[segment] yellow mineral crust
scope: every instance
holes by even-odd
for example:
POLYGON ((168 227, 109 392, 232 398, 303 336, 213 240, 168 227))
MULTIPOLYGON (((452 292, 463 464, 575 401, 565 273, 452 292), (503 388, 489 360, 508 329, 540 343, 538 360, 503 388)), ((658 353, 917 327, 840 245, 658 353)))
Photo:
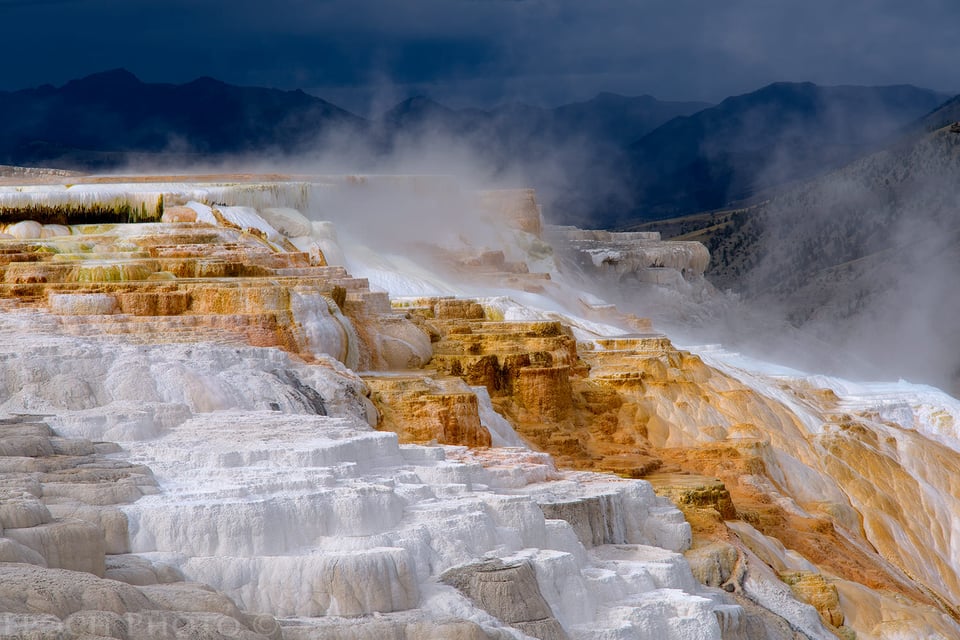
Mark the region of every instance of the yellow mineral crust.
POLYGON ((394 431, 400 435, 401 442, 420 443, 456 444, 474 447, 489 447, 491 443, 490 433, 480 422, 477 397, 459 378, 432 378, 412 374, 410 375, 366 376, 365 380, 371 391, 371 398, 381 410, 381 421, 379 428, 394 431))
MULTIPOLYGON (((342 267, 328 267, 316 256, 267 241, 261 235, 238 228, 192 222, 86 225, 54 228, 45 236, 24 221, 13 224, 31 232, 0 239, 0 297, 15 304, 45 310, 56 316, 65 332, 87 335, 119 334, 146 341, 240 341, 256 346, 279 347, 310 361, 323 352, 349 365, 371 369, 405 368, 423 365, 429 358, 429 337, 391 308, 385 294, 370 291, 366 280, 351 277, 342 267)), ((187 219, 192 208, 171 208, 169 219, 187 219)))
MULTIPOLYGON (((434 357, 428 365, 445 375, 460 376, 467 384, 486 387, 495 406, 529 444, 552 455, 560 466, 610 471, 626 476, 647 477, 683 510, 701 544, 732 539, 724 520, 742 520, 805 559, 810 567, 888 597, 957 616, 950 603, 960 601, 956 563, 950 556, 950 543, 939 523, 960 510, 951 497, 929 509, 932 495, 958 496, 960 455, 908 431, 853 415, 837 421, 838 398, 830 391, 784 385, 783 395, 767 396, 691 354, 679 351, 661 334, 641 334, 601 339, 580 349, 563 324, 501 322, 478 301, 424 299, 408 309, 432 337, 434 357), (912 463, 905 465, 903 453, 909 449, 912 463), (937 490, 923 492, 920 483, 937 490)), ((831 580, 816 572, 787 578, 800 598, 816 605, 825 622, 839 629, 844 623, 845 609, 831 580)))
POLYGON ((781 573, 781 579, 789 585, 798 598, 814 606, 826 622, 835 628, 843 626, 845 619, 840 607, 838 591, 835 585, 830 583, 821 574, 802 571, 781 573))

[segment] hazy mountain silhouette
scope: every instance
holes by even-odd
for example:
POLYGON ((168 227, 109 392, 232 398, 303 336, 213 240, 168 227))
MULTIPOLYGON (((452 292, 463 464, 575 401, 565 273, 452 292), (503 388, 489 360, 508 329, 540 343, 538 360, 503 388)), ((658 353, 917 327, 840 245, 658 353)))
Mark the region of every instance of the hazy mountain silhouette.
POLYGON ((0 92, 0 163, 103 170, 124 166, 179 166, 242 155, 274 159, 324 151, 332 137, 353 158, 364 155, 384 155, 402 145, 458 145, 477 157, 493 177, 516 176, 541 188, 545 203, 561 212, 577 213, 581 222, 609 203, 620 210, 627 206, 622 155, 624 143, 679 115, 692 114, 709 104, 661 101, 649 96, 633 97, 602 94, 591 100, 550 109, 510 103, 491 109, 450 109, 425 97, 408 98, 374 120, 364 119, 304 92, 232 86, 207 77, 179 85, 142 82, 127 70, 112 70, 72 81, 61 87, 46 86, 14 92, 0 92))
POLYGON ((960 94, 947 101, 921 119, 917 124, 916 129, 923 131, 932 131, 943 127, 953 123, 960 122, 960 94))
POLYGON ((660 101, 650 96, 629 97, 603 93, 587 101, 549 108, 513 103, 489 109, 452 109, 423 96, 407 99, 371 121, 304 92, 233 86, 208 77, 179 85, 143 82, 126 70, 112 70, 72 81, 61 87, 46 86, 0 94, 0 163, 106 170, 129 162, 181 165, 242 155, 272 159, 324 150, 332 139, 354 154, 381 156, 408 145, 458 145, 477 158, 493 177, 509 177, 535 185, 554 220, 592 226, 606 226, 721 206, 764 189, 815 175, 864 154, 925 114, 931 121, 949 117, 950 104, 933 113, 946 96, 913 87, 821 87, 811 84, 777 83, 713 106, 704 103, 660 101))
POLYGON ((328 102, 299 91, 232 86, 211 78, 201 78, 182 85, 143 83, 128 71, 117 69, 72 81, 59 88, 48 86, 0 94, 0 156, 10 165, 41 162, 84 167, 121 163, 125 152, 219 155, 258 151, 297 152, 314 143, 322 132, 333 128, 365 131, 366 121, 328 102))
POLYGON ((518 174, 530 184, 537 186, 542 200, 554 220, 589 225, 603 224, 605 212, 631 210, 624 153, 626 143, 679 115, 692 114, 710 105, 697 102, 665 102, 649 96, 629 97, 603 93, 590 100, 549 109, 517 103, 506 104, 490 109, 451 109, 423 96, 407 99, 382 115, 379 129, 393 145, 435 140, 460 144, 483 163, 493 175, 514 178, 518 174))
POLYGON ((716 106, 666 123, 629 146, 635 209, 647 217, 666 217, 694 211, 714 209, 751 196, 765 188, 805 178, 839 166, 887 141, 907 124, 930 112, 949 96, 910 86, 870 87, 843 86, 823 87, 808 83, 776 83, 744 95, 727 98, 716 106))
POLYGON ((782 190, 767 201, 745 208, 691 216, 637 226, 644 230, 680 231, 674 238, 703 241, 712 251, 708 278, 721 289, 733 289, 751 311, 734 325, 748 345, 769 329, 770 345, 776 344, 783 319, 848 361, 844 374, 876 378, 896 373, 960 392, 960 279, 960 139, 960 125, 955 123, 917 135, 915 131, 922 119, 907 128, 907 133, 883 149, 864 156, 840 168, 782 190))
POLYGON ((510 135, 526 138, 537 136, 553 138, 574 136, 589 137, 599 143, 612 143, 618 146, 638 138, 678 116, 691 114, 711 106, 710 103, 661 101, 651 96, 628 97, 610 93, 600 93, 591 100, 568 104, 549 109, 518 103, 512 103, 485 110, 473 108, 452 110, 422 95, 407 99, 386 112, 381 119, 392 126, 404 129, 444 129, 460 134, 496 132, 501 138, 510 135))

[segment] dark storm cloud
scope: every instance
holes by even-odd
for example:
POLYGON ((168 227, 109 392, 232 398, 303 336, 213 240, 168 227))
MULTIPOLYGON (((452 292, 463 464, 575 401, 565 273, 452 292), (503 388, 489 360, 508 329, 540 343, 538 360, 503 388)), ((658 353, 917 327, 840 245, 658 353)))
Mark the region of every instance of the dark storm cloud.
POLYGON ((83 0, 0 0, 0 9, 22 6, 32 6, 58 4, 64 4, 85 1, 83 0))
POLYGON ((233 83, 306 88, 324 96, 356 97, 390 87, 479 101, 514 99, 548 102, 587 98, 601 89, 629 94, 651 93, 666 98, 715 100, 777 80, 808 80, 828 84, 878 84, 911 83, 944 90, 960 89, 954 71, 960 32, 960 4, 952 0, 917 0, 907 3, 888 0, 806 1, 730 0, 721 3, 689 0, 614 1, 550 0, 291 0, 215 2, 211 0, 52 0, 42 1, 0 0, 0 11, 5 27, 0 54, 7 63, 0 88, 10 89, 64 81, 105 68, 126 67, 147 80, 180 82, 207 74, 233 83))

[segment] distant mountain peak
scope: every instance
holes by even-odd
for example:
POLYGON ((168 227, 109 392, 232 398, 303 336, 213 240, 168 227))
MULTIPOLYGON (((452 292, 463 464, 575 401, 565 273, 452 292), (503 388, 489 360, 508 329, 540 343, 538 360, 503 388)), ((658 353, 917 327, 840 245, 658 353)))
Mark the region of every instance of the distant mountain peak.
POLYGON ((594 99, 622 99, 626 96, 617 93, 605 91, 602 91, 597 93, 594 99))
POLYGON ((95 73, 94 73, 79 79, 73 80, 67 83, 63 88, 80 87, 126 86, 143 84, 142 82, 135 74, 124 68, 117 68, 95 73))
POLYGON ((215 86, 219 87, 224 86, 228 86, 225 82, 209 76, 201 76, 187 83, 187 86, 215 86))
POLYGON ((452 109, 440 103, 425 95, 415 95, 400 102, 383 114, 381 118, 387 120, 392 120, 405 119, 412 116, 417 117, 422 117, 426 115, 451 115, 455 113, 452 109))
POLYGON ((119 67, 117 68, 111 69, 91 74, 80 80, 103 79, 123 80, 128 81, 140 81, 138 77, 132 72, 125 68, 119 67))
POLYGON ((414 108, 423 109, 421 108, 441 109, 446 111, 450 109, 426 95, 421 94, 419 95, 412 96, 398 103, 397 107, 404 107, 409 109, 414 108))
POLYGON ((779 100, 784 98, 801 96, 806 97, 812 97, 825 88, 809 81, 799 82, 777 81, 764 86, 757 90, 742 94, 731 96, 722 101, 721 104, 738 103, 744 101, 768 100, 770 99, 779 100))
POLYGON ((761 90, 773 88, 802 88, 807 89, 820 88, 820 86, 810 81, 777 81, 771 83, 760 89, 761 90))
POLYGON ((659 101, 657 98, 651 95, 647 94, 636 96, 628 96, 612 92, 601 91, 592 99, 599 101, 659 101))
POLYGON ((895 138, 902 127, 922 116, 943 101, 935 91, 907 86, 878 87, 866 86, 820 86, 810 82, 774 82, 752 92, 729 97, 718 105, 685 118, 677 118, 652 131, 629 147, 637 178, 635 201, 644 203, 645 210, 665 217, 726 206, 789 180, 805 179, 839 166, 895 138))

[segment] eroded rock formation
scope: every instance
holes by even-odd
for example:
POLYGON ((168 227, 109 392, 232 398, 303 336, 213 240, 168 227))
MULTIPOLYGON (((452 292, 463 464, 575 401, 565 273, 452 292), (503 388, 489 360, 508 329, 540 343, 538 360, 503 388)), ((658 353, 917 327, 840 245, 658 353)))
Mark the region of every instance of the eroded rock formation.
POLYGON ((568 229, 544 231, 533 191, 461 193, 445 179, 218 176, 121 179, 43 175, 40 186, 0 189, 5 236, 0 236, 0 407, 9 414, 0 442, 0 547, 3 624, 57 637, 145 637, 141 625, 154 622, 168 637, 317 638, 739 638, 919 637, 956 636, 960 575, 950 551, 959 506, 951 482, 960 468, 957 402, 932 390, 905 400, 894 391, 753 370, 724 352, 678 350, 646 320, 622 312, 572 285, 590 274, 691 293, 709 259, 702 246, 568 229), (463 206, 487 232, 415 245, 419 262, 359 245, 351 203, 409 209, 425 199, 463 206), (345 224, 352 239, 340 241, 329 220, 345 224))
POLYGON ((252 616, 242 613, 229 599, 204 586, 186 582, 182 573, 172 566, 130 555, 128 520, 121 507, 160 491, 149 468, 110 457, 120 449, 112 443, 57 436, 43 418, 32 416, 6 417, 0 424, 0 467, 2 471, 0 518, 0 628, 4 637, 101 637, 122 638, 224 637, 249 639, 280 638, 280 627, 271 616, 252 616))
MULTIPOLYGON (((817 607, 827 625, 840 629, 844 622, 835 585, 826 583, 820 571, 894 597, 909 599, 919 611, 941 609, 950 619, 956 615, 952 587, 957 571, 941 554, 950 537, 938 538, 931 511, 919 519, 891 506, 908 493, 913 504, 950 501, 952 473, 928 473, 912 469, 915 462, 893 454, 901 440, 919 449, 917 433, 881 423, 878 416, 842 412, 835 393, 797 386, 766 389, 769 395, 694 355, 676 350, 665 337, 653 335, 600 338, 579 347, 568 330, 547 322, 520 323, 478 319, 480 303, 459 302, 460 307, 473 309, 469 318, 445 319, 437 308, 416 311, 429 331, 438 333, 432 365, 442 373, 461 376, 468 384, 485 386, 497 408, 532 446, 551 453, 563 465, 648 478, 683 510, 697 534, 697 547, 739 536, 741 553, 748 549, 781 574, 799 598, 817 607), (802 560, 798 565, 782 564, 758 545, 758 540, 771 540, 802 560), (899 560, 895 548, 906 540, 917 555, 899 560), (914 493, 921 482, 931 488, 914 493), (723 521, 738 521, 732 530, 723 521), (800 578, 789 571, 807 571, 800 578)), ((923 447, 941 472, 956 466, 957 451, 931 443, 923 447)), ((708 583, 721 587, 730 577, 709 579, 708 583)), ((954 622, 944 622, 939 632, 946 633, 954 622)))

